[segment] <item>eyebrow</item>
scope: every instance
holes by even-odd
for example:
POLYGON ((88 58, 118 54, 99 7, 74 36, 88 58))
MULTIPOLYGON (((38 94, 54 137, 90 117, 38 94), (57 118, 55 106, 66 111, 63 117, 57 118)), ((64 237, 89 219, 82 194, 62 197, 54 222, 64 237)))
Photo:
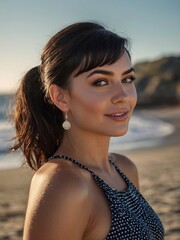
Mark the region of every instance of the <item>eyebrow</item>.
POLYGON ((123 76, 129 73, 134 72, 135 72, 135 69, 133 68, 131 68, 127 70, 122 73, 122 77, 123 76))
MULTIPOLYGON (((114 74, 112 71, 102 70, 98 70, 98 69, 93 71, 86 77, 88 78, 93 75, 96 74, 101 74, 111 76, 115 75, 114 74)), ((131 72, 135 72, 134 68, 131 68, 127 70, 122 73, 122 77, 123 76, 131 72)))

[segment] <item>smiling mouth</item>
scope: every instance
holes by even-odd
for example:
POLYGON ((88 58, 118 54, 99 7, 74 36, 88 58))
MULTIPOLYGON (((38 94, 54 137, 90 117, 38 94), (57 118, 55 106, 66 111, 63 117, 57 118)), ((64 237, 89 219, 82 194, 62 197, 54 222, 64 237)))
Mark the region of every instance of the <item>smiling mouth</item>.
POLYGON ((121 112, 108 114, 105 114, 105 116, 113 120, 118 121, 124 121, 128 119, 128 115, 129 111, 125 111, 121 112))

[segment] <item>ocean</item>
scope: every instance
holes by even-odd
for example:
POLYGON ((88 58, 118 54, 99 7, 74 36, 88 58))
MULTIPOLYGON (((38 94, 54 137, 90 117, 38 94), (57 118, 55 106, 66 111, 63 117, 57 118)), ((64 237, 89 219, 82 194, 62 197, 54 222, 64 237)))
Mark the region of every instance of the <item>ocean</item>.
MULTIPOLYGON (((116 151, 120 152, 127 151, 140 148, 145 148, 149 147, 156 146, 167 136, 169 135, 175 130, 173 125, 169 123, 163 121, 157 118, 146 113, 146 114, 141 111, 136 110, 133 115, 130 121, 128 133, 121 137, 112 137, 110 144, 110 151, 116 151)), ((9 108, 10 100, 13 97, 10 95, 0 95, 0 169, 11 168, 18 167, 22 165, 22 157, 19 152, 13 153, 8 153, 9 146, 12 146, 12 141, 9 140, 12 139, 14 131, 12 125, 8 119, 7 115, 10 111, 10 106, 9 108)))

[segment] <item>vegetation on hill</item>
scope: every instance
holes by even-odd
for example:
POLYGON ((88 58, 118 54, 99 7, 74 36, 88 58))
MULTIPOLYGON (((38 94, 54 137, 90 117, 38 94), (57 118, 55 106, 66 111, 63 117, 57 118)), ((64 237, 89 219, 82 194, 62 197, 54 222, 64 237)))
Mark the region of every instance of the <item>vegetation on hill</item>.
POLYGON ((151 106, 168 105, 172 105, 180 104, 180 56, 176 57, 172 56, 170 57, 164 57, 155 61, 138 63, 134 66, 136 73, 136 85, 138 96, 138 106, 151 106))

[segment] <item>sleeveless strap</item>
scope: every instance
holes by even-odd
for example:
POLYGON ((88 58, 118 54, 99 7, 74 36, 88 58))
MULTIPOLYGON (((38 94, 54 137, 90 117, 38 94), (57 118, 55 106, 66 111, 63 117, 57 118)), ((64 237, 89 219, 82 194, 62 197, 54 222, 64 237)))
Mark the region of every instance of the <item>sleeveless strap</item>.
POLYGON ((114 166, 117 171, 122 177, 126 182, 126 183, 130 184, 128 183, 131 183, 130 179, 124 174, 118 166, 113 160, 109 160, 110 163, 114 166))
POLYGON ((90 172, 91 174, 96 175, 96 174, 87 167, 81 163, 74 159, 68 156, 64 155, 55 155, 47 159, 50 160, 60 158, 61 158, 65 160, 67 160, 75 164, 81 168, 82 168, 90 172))
MULTIPOLYGON (((47 159, 49 160, 54 159, 61 158, 65 160, 67 160, 75 164, 81 168, 82 168, 90 172, 93 177, 94 177, 96 181, 100 182, 106 185, 110 188, 111 188, 108 184, 95 173, 87 167, 78 161, 66 155, 54 155, 47 159)), ((115 163, 114 161, 110 159, 109 161, 115 168, 121 176, 124 179, 128 186, 131 182, 127 176, 123 173, 115 163)))

